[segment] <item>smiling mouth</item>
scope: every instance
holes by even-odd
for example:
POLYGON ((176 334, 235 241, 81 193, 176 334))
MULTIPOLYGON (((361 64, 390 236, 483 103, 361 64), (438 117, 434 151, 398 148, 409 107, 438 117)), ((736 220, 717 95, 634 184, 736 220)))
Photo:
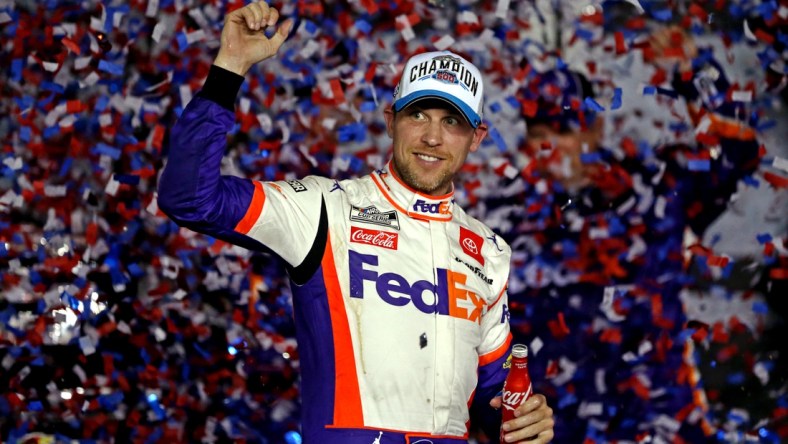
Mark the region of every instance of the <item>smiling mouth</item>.
POLYGON ((424 154, 419 153, 415 153, 416 156, 420 159, 429 162, 436 162, 442 160, 442 159, 432 156, 424 154))

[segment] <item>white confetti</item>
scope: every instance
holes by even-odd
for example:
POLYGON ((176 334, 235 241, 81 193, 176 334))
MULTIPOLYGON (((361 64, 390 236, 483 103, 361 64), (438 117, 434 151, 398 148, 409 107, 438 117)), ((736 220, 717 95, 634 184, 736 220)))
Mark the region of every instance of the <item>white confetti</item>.
POLYGON ((314 55, 320 48, 320 46, 317 42, 313 40, 309 40, 305 46, 301 48, 299 52, 299 56, 304 59, 307 59, 314 55))
POLYGON ((56 71, 59 67, 59 63, 55 62, 50 62, 44 61, 42 62, 43 68, 47 71, 52 72, 56 71))
POLYGON ((57 186, 51 185, 47 185, 44 189, 45 196, 50 197, 61 197, 66 196, 67 192, 67 187, 64 185, 57 186))
POLYGON ((154 27, 152 34, 152 39, 156 42, 158 43, 160 41, 163 34, 166 28, 166 27, 162 22, 158 22, 154 27))
POLYGON ((744 26, 743 32, 744 32, 745 37, 749 40, 753 41, 757 41, 758 39, 751 30, 750 28, 747 20, 744 20, 743 26, 744 26))
POLYGON ((243 97, 240 99, 239 106, 240 112, 244 114, 248 114, 250 110, 251 106, 251 100, 247 97, 243 97))
POLYGON ((659 196, 656 200, 654 206, 654 210, 655 216, 661 219, 664 218, 667 201, 664 196, 659 196))
POLYGON ((415 34, 410 24, 409 20, 407 16, 403 14, 397 17, 396 21, 401 24, 402 28, 400 32, 404 41, 410 41, 415 38, 415 34))
POLYGON ((439 50, 446 50, 452 46, 455 42, 454 38, 447 34, 448 35, 445 35, 439 39, 434 43, 435 48, 439 50))
POLYGON ((737 91, 733 91, 732 94, 732 100, 734 101, 748 103, 752 101, 752 91, 743 90, 739 90, 737 91))
POLYGON ((179 88, 179 92, 182 106, 185 108, 192 99, 192 92, 190 86, 187 84, 182 84, 179 88))
POLYGON ((197 30, 186 34, 186 39, 188 44, 191 44, 200 41, 204 40, 206 35, 204 30, 200 29, 197 30))
POLYGON ((788 159, 786 159, 778 156, 773 159, 772 166, 774 167, 782 170, 788 172, 788 159))
POLYGON ((119 11, 118 11, 113 14, 112 19, 113 17, 113 27, 116 28, 120 27, 124 14, 123 12, 119 11))
MULTIPOLYGON (((81 349, 86 356, 90 355, 96 352, 95 345, 90 337, 86 336, 80 336, 79 339, 79 345, 81 349)), ((76 366, 75 369, 76 371, 76 366)))
POLYGON ((157 16, 159 8, 159 0, 148 0, 147 6, 146 9, 145 16, 148 17, 152 18, 157 16))
POLYGON ((498 0, 496 7, 495 14, 496 18, 506 19, 507 17, 510 5, 510 0, 498 0))
POLYGON ((85 68, 90 65, 92 58, 91 56, 86 56, 82 57, 79 57, 74 60, 74 69, 77 70, 81 70, 85 68))
POLYGON ((598 416, 602 414, 603 410, 603 404, 598 402, 594 402, 590 403, 583 401, 579 407, 577 413, 580 418, 586 418, 590 416, 598 416))
POLYGON ((464 23, 477 24, 479 23, 479 19, 477 15, 471 11, 466 10, 459 13, 458 16, 458 23, 464 23))
POLYGON ((262 113, 256 114, 256 118, 263 132, 267 134, 271 132, 273 128, 273 122, 271 118, 268 114, 262 113))
POLYGON ((543 348, 544 344, 542 340, 537 335, 531 342, 529 348, 533 355, 534 356, 536 356, 541 349, 543 348))
POLYGON ((600 305, 600 309, 606 316, 610 321, 615 322, 619 322, 625 319, 625 317, 616 312, 615 307, 614 309, 615 295, 617 288, 615 287, 605 287, 603 293, 603 300, 600 305))
POLYGON ((120 182, 116 181, 113 175, 108 182, 105 187, 105 193, 111 196, 115 196, 120 186, 120 182))

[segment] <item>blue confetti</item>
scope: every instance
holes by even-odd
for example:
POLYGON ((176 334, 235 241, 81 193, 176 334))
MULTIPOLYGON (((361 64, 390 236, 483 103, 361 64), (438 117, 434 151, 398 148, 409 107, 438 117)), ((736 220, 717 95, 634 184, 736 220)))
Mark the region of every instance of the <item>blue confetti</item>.
POLYGON ((754 313, 765 315, 769 313, 769 308, 767 304, 761 301, 758 301, 753 303, 752 309, 754 313))
POLYGON ((668 22, 672 19, 673 15, 671 9, 664 9, 660 10, 652 11, 652 13, 653 17, 658 20, 664 22, 668 22))
POLYGON ((591 30, 583 28, 577 27, 579 28, 575 28, 575 33, 577 37, 588 42, 592 42, 594 39, 594 34, 591 30))
POLYGON ((611 102, 611 110, 616 110, 622 107, 622 89, 620 88, 615 88, 614 91, 614 95, 611 102))
POLYGON ((494 127, 490 127, 488 134, 491 139, 497 147, 500 152, 506 152, 506 145, 505 141, 498 130, 494 127))
POLYGON ((687 163, 688 171, 709 171, 711 167, 710 160, 708 159, 690 159, 687 163))
POLYGON ((121 150, 101 142, 100 142, 90 151, 95 154, 106 155, 114 160, 118 160, 121 155, 121 150))
POLYGON ((756 236, 757 239, 760 245, 761 244, 762 245, 772 241, 773 239, 772 235, 769 233, 761 233, 756 236))
POLYGON ((32 132, 31 128, 27 126, 24 126, 20 128, 19 133, 20 139, 24 142, 29 143, 31 140, 32 136, 32 132))
POLYGON ((98 69, 101 71, 106 72, 110 74, 119 76, 123 75, 124 71, 124 66, 120 65, 109 62, 105 60, 100 60, 99 62, 98 69))
POLYGON ((50 139, 55 137, 60 134, 60 127, 56 125, 45 128, 41 136, 45 139, 50 139))
POLYGON ((338 128, 338 140, 341 142, 362 142, 366 139, 367 133, 367 128, 366 124, 360 122, 344 125, 338 128))
POLYGON ((365 34, 369 34, 372 30, 372 25, 368 22, 362 19, 358 19, 355 23, 356 28, 361 32, 365 34))
POLYGON ((519 101, 518 101, 516 97, 510 95, 505 98, 506 103, 510 105, 513 109, 518 110, 520 109, 521 105, 519 101))
POLYGON ((742 181, 746 184, 755 188, 759 188, 760 184, 760 181, 750 175, 749 175, 742 177, 742 181))
POLYGON ((309 20, 303 20, 304 28, 308 33, 313 34, 319 30, 320 28, 313 22, 309 20))
POLYGON ((176 35, 176 40, 178 44, 179 49, 182 51, 186 49, 189 45, 188 39, 187 35, 183 32, 181 32, 176 35))
POLYGON ((49 81, 42 81, 40 85, 43 90, 44 90, 50 91, 58 94, 62 94, 66 91, 65 90, 63 86, 49 81))
POLYGON ((377 109, 377 105, 372 101, 364 101, 359 107, 360 112, 370 113, 375 112, 377 109))
POLYGON ((11 72, 13 80, 17 81, 17 82, 21 81, 22 77, 22 72, 24 65, 24 60, 21 58, 16 58, 11 63, 11 72))
POLYGON ((300 434, 296 431, 290 431, 285 434, 285 440, 286 444, 302 444, 302 438, 300 434))
POLYGON ((597 152, 592 152, 588 153, 581 153, 580 156, 581 163, 586 164, 590 164, 594 163, 601 162, 601 155, 597 152))
POLYGON ((135 186, 140 183, 140 176, 131 174, 115 174, 114 176, 115 180, 122 184, 126 184, 135 186))
POLYGON ((597 112, 601 112, 605 110, 606 109, 593 99, 591 97, 587 97, 584 101, 586 108, 592 111, 597 112))

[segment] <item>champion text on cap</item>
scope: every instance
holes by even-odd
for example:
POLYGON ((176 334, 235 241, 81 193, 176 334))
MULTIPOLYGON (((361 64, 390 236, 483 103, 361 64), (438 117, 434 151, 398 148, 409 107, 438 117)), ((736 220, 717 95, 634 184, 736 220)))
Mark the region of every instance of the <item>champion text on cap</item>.
POLYGON ((441 51, 418 54, 408 60, 394 94, 394 110, 399 111, 417 100, 427 98, 435 98, 445 100, 457 108, 474 128, 480 125, 483 105, 483 84, 481 74, 477 67, 460 56, 448 51, 441 51))

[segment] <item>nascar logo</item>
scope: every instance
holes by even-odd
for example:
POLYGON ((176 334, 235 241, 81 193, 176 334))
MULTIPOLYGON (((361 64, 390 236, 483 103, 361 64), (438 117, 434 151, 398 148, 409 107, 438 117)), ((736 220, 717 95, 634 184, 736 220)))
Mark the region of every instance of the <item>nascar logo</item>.
POLYGON ((364 208, 353 206, 351 208, 349 219, 353 221, 391 227, 398 230, 400 229, 398 217, 396 211, 381 212, 380 210, 373 206, 364 207, 364 208))

